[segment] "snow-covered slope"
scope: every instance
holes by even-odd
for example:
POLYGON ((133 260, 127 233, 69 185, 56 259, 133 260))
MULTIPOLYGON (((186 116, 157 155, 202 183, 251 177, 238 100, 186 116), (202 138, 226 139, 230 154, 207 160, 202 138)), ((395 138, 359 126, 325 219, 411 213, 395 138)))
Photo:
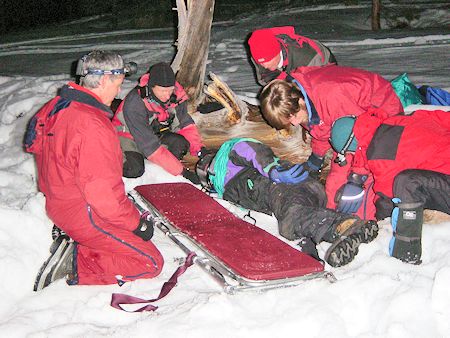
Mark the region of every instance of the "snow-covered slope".
MULTIPOLYGON (((423 234, 423 263, 419 266, 407 265, 388 257, 387 249, 391 234, 389 218, 382 222, 380 235, 374 243, 362 246, 356 260, 344 268, 331 269, 339 281, 333 285, 323 280, 310 281, 294 288, 230 296, 223 293, 201 270, 194 266, 188 270, 172 293, 158 304, 160 308, 156 313, 128 314, 109 307, 111 292, 125 292, 137 296, 153 298, 177 266, 174 259, 183 256, 182 252, 160 233, 156 233, 154 241, 165 257, 166 264, 162 274, 154 280, 142 280, 123 285, 68 287, 62 280, 38 293, 31 292, 36 273, 48 253, 52 222, 45 216, 43 195, 36 190, 36 174, 33 158, 22 150, 22 139, 28 119, 70 78, 69 73, 71 63, 86 52, 96 48, 120 51, 127 59, 139 62, 141 74, 153 62, 170 59, 173 54, 171 30, 138 30, 34 40, 0 45, 0 100, 0 261, 2 300, 0 304, 0 331, 4 337, 256 337, 450 337, 450 292, 450 223, 425 224, 423 234)), ((253 100, 258 90, 244 46, 245 37, 255 28, 272 25, 295 25, 298 31, 325 42, 335 52, 340 64, 376 71, 390 79, 406 71, 414 83, 432 85, 450 89, 450 36, 448 8, 442 3, 431 7, 423 1, 414 1, 418 15, 411 30, 397 30, 374 33, 369 30, 370 1, 351 6, 335 5, 285 8, 280 0, 270 12, 257 12, 235 21, 214 25, 208 69, 223 77, 238 94, 253 100)), ((146 174, 139 179, 126 181, 127 190, 139 184, 181 181, 185 179, 171 176, 155 165, 147 163, 146 174)), ((257 224, 276 235, 276 222, 272 217, 255 213, 257 224)), ((133 87, 135 79, 126 80, 121 96, 133 87)), ((233 212, 242 215, 242 211, 223 202, 233 212)))

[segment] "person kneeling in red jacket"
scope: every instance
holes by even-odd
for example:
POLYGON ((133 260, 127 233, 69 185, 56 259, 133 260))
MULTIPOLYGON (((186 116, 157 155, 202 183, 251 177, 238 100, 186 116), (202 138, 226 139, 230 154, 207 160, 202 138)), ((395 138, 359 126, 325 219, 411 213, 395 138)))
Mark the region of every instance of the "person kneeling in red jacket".
POLYGON ((119 139, 111 120, 113 114, 109 106, 119 91, 128 68, 124 63, 120 55, 110 52, 94 51, 80 59, 77 74, 81 76, 81 86, 71 82, 61 88, 58 96, 48 102, 30 121, 25 138, 25 149, 34 154, 37 163, 39 188, 46 198, 46 210, 49 217, 65 234, 57 236, 50 249, 51 255, 41 268, 35 282, 34 290, 38 291, 58 279, 68 277, 67 283, 71 285, 113 284, 143 278, 153 278, 161 272, 164 261, 158 249, 149 241, 153 234, 153 223, 145 214, 141 216, 135 206, 127 197, 122 179, 122 155, 119 139))
MULTIPOLYGON (((374 183, 373 188, 376 195, 376 217, 381 220, 392 214, 393 237, 389 246, 390 255, 408 263, 421 264, 421 239, 424 208, 436 210, 450 214, 450 113, 438 110, 434 111, 419 110, 410 115, 389 116, 382 109, 372 109, 357 117, 344 117, 336 120, 332 128, 331 143, 334 149, 341 154, 348 152, 354 153, 353 160, 350 164, 352 175, 364 176, 373 175, 374 183)), ((364 191, 364 186, 358 182, 348 182, 345 188, 364 191)), ((346 203, 354 203, 355 199, 348 199, 346 203)))

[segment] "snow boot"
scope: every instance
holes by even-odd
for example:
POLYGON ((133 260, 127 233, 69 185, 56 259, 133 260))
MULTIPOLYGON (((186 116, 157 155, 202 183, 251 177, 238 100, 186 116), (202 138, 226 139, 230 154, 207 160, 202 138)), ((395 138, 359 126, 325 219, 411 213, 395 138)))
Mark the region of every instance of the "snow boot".
POLYGON ((423 205, 421 202, 413 203, 403 203, 397 198, 392 199, 396 205, 392 213, 391 221, 393 229, 393 237, 390 242, 389 247, 389 252, 391 256, 411 264, 421 264, 421 239, 423 220, 423 205))
POLYGON ((338 239, 334 242, 332 244, 325 254, 324 259, 330 266, 335 267, 340 267, 349 264, 355 257, 359 251, 359 246, 361 242, 359 234, 352 234, 348 236, 343 236, 338 239))
POLYGON ((379 227, 376 221, 374 220, 370 220, 364 222, 359 231, 359 232, 361 236, 361 243, 369 243, 373 241, 378 235, 379 227))
POLYGON ((333 267, 339 267, 347 264, 351 262, 357 254, 359 250, 359 245, 362 243, 368 243, 376 237, 378 233, 378 224, 374 221, 364 221, 354 217, 352 217, 344 220, 337 224, 331 236, 332 238, 331 245, 326 252, 324 258, 327 263, 333 267))
POLYGON ((51 254, 41 267, 35 281, 33 290, 38 291, 46 287, 54 281, 65 277, 69 274, 73 274, 74 242, 67 236, 58 236, 52 244, 50 250, 51 254))

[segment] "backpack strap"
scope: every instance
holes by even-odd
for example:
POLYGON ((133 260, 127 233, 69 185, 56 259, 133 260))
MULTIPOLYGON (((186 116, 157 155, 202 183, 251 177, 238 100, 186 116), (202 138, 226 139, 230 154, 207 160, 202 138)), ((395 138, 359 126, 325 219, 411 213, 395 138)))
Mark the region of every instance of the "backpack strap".
POLYGON ((143 86, 137 86, 137 89, 139 94, 142 99, 144 99, 149 97, 149 90, 147 85, 143 86))

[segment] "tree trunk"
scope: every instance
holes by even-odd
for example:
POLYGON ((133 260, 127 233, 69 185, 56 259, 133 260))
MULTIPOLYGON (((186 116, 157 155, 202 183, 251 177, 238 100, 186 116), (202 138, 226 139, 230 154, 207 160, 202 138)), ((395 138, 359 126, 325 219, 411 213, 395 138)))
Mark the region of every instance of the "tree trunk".
MULTIPOLYGON (((196 123, 202 136, 204 144, 209 148, 219 148, 221 144, 233 137, 248 137, 257 139, 271 147, 278 156, 293 162, 304 162, 310 152, 309 142, 302 141, 302 130, 299 126, 288 132, 279 132, 269 126, 264 120, 258 106, 252 106, 240 100, 226 84, 215 74, 210 74, 212 81, 205 87, 204 92, 212 99, 222 104, 224 108, 206 115, 199 114, 195 109, 200 102, 204 101, 203 88, 205 79, 206 63, 208 55, 213 11, 215 0, 187 0, 187 9, 185 0, 176 0, 178 15, 178 28, 177 53, 172 63, 172 68, 177 74, 177 81, 183 86, 190 98, 189 111, 196 123)), ((184 159, 185 163, 188 167, 193 168, 198 158, 194 156, 187 155, 184 159)))
POLYGON ((381 29, 380 22, 381 2, 381 0, 372 0, 372 10, 371 23, 372 29, 373 31, 377 31, 381 29))
POLYGON ((179 22, 179 27, 177 53, 172 63, 172 67, 177 74, 177 80, 184 88, 188 94, 190 107, 196 107, 203 97, 202 92, 206 69, 206 64, 208 56, 211 30, 215 0, 187 1, 188 7, 186 11, 184 0, 177 0, 177 6, 179 22))

